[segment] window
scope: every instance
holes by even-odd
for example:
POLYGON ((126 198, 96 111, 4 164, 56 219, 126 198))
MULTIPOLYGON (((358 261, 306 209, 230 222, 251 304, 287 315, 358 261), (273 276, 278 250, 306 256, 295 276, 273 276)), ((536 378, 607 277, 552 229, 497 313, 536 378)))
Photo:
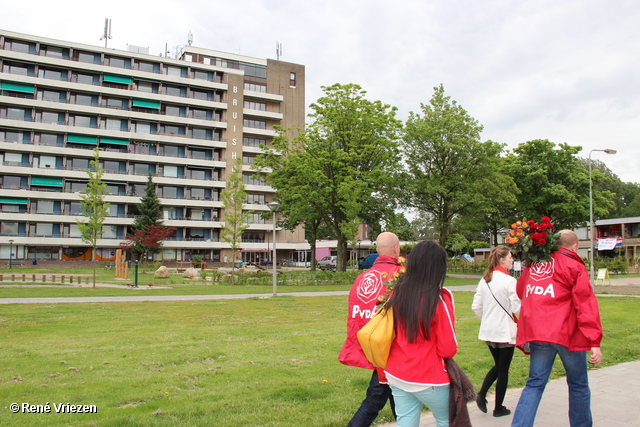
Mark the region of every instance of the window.
POLYGON ((292 87, 296 87, 296 73, 292 72, 290 74, 290 86, 292 87))
POLYGON ((151 123, 145 122, 136 122, 132 123, 132 131, 137 133, 146 134, 151 134, 151 123))
POLYGON ((190 117, 195 119, 206 120, 210 120, 210 119, 212 115, 212 111, 210 110, 205 110, 201 109, 191 108, 190 111, 190 117))
POLYGON ((35 45, 31 43, 13 40, 5 40, 5 49, 17 52, 32 54, 35 53, 35 45))
POLYGON ((163 105, 162 108, 163 114, 171 116, 180 117, 185 117, 185 107, 179 106, 167 105, 163 105))
POLYGON ((21 132, 17 131, 1 130, 0 128, 0 141, 16 143, 23 143, 24 139, 23 141, 24 136, 27 136, 27 139, 29 134, 24 134, 21 132))
POLYGON ((164 177, 170 177, 177 178, 178 176, 178 167, 176 166, 165 165, 164 168, 164 177))
POLYGON ((248 223, 261 224, 265 224, 265 220, 264 219, 260 213, 251 213, 247 220, 248 223))
POLYGON ((206 197, 205 189, 203 188, 191 188, 191 199, 204 200, 206 197))
POLYGON ((47 214, 53 214, 54 212, 54 201, 52 200, 41 200, 37 201, 37 208, 36 212, 38 213, 47 214))
POLYGON ((165 186, 161 188, 162 193, 161 197, 166 198, 177 199, 178 197, 178 187, 165 186))
POLYGON ((1 222, 0 223, 0 235, 7 236, 17 236, 19 232, 19 223, 15 222, 7 222, 3 221, 1 222))
POLYGON ((243 146, 255 147, 259 147, 262 143, 266 145, 266 140, 261 138, 244 137, 243 140, 243 146))
POLYGON ((169 66, 165 66, 165 73, 170 76, 181 77, 182 77, 184 73, 183 72, 184 69, 180 67, 169 66))
POLYGON ((190 218, 188 219, 200 221, 204 220, 204 209, 191 209, 190 212, 190 218))
POLYGON ((66 168, 68 170, 85 170, 89 169, 90 164, 90 160, 85 158, 69 158, 67 159, 66 168))
MULTIPOLYGON (((65 192, 70 193, 82 193, 86 190, 88 182, 72 181, 66 181, 65 184, 65 192)), ((79 209, 79 201, 78 203, 78 213, 72 213, 75 214, 79 214, 81 213, 79 209)))
POLYGON ((70 115, 69 122, 70 126, 85 127, 95 128, 97 123, 96 117, 86 116, 74 115, 70 115))
POLYGON ((44 133, 40 134, 36 133, 34 137, 34 144, 48 146, 63 146, 63 140, 62 135, 52 134, 46 134, 44 133))
POLYGON ((192 78, 197 79, 205 80, 208 81, 212 81, 212 73, 210 72, 198 70, 192 70, 192 78))
POLYGON ((22 157, 23 159, 22 153, 14 153, 8 152, 4 154, 4 165, 11 165, 15 166, 18 165, 22 165, 22 157))
POLYGON ((101 106, 105 108, 118 109, 127 109, 128 103, 128 101, 124 99, 118 98, 113 98, 103 97, 102 99, 101 106))
POLYGON ((62 81, 67 81, 68 79, 66 70, 48 69, 39 68, 38 78, 42 78, 55 80, 62 81))
POLYGON ((266 111, 266 103, 260 102, 248 101, 244 101, 244 108, 247 109, 266 111))
POLYGON ((2 188, 9 188, 11 189, 22 188, 22 180, 20 176, 14 176, 6 175, 2 177, 2 188))
POLYGON ((150 62, 137 61, 136 64, 137 69, 140 71, 155 73, 159 72, 159 64, 149 63, 150 62))
POLYGON ((267 77, 266 67, 262 65, 251 64, 240 62, 239 67, 240 69, 245 71, 246 76, 263 78, 267 77))
POLYGON ((163 210, 163 218, 168 220, 171 219, 176 219, 177 217, 177 211, 176 207, 164 207, 163 210))
POLYGON ((191 89, 191 98, 196 99, 208 101, 212 100, 212 93, 211 91, 191 89))
POLYGON ((0 118, 2 118, 10 120, 31 121, 31 110, 28 110, 20 108, 2 107, 0 110, 0 118))
POLYGON ((46 123, 51 124, 63 124, 64 120, 60 118, 60 114, 56 112, 42 111, 36 111, 36 122, 46 123))
POLYGON ((105 56, 104 63, 109 66, 120 68, 129 69, 130 67, 131 60, 127 58, 128 59, 117 57, 113 57, 105 56))
POLYGON ((191 149, 189 152, 189 157, 194 159, 205 160, 211 160, 211 150, 201 150, 191 149))
POLYGON ((260 177, 255 175, 243 175, 243 183, 246 185, 254 185, 263 186, 264 184, 260 177))
POLYGON ((253 164, 255 160, 255 156, 253 156, 243 155, 243 163, 248 164, 253 164))
POLYGON ((194 128, 190 129, 190 137, 194 139, 209 140, 213 139, 212 138, 212 133, 210 129, 194 128))
POLYGON ((101 121, 101 128, 104 129, 118 131, 126 131, 127 127, 127 123, 126 120, 109 118, 102 118, 101 121))
POLYGON ((264 205, 265 203, 265 198, 264 194, 247 194, 247 197, 245 201, 246 204, 251 204, 264 205))
POLYGON ((131 196, 135 196, 142 197, 146 195, 146 184, 129 184, 129 195, 131 196))
POLYGON ((54 58, 63 59, 68 59, 68 49, 64 49, 61 47, 40 45, 40 55, 54 58))
POLYGON ((82 52, 78 51, 74 51, 74 55, 73 59, 76 61, 86 63, 95 64, 99 64, 99 56, 93 53, 82 52))
POLYGON ((102 166, 105 172, 110 173, 120 173, 122 170, 124 173, 124 163, 122 162, 108 160, 104 160, 102 166))
POLYGON ((141 92, 148 93, 158 93, 158 85, 159 84, 148 81, 137 81, 137 90, 141 92))
POLYGON ((207 173, 207 171, 203 169, 190 169, 189 171, 190 177, 191 179, 204 180, 208 178, 207 173))
POLYGON ((183 126, 172 125, 164 124, 165 125, 161 125, 161 133, 165 134, 174 135, 184 135, 185 133, 185 127, 183 126))
POLYGON ((260 84, 249 83, 245 83, 243 88, 247 91, 252 91, 266 93, 266 85, 260 84))
POLYGON ((72 93, 70 97, 71 103, 79 105, 90 106, 97 106, 98 104, 97 100, 97 96, 93 95, 87 95, 75 93, 72 93))
POLYGON ((170 157, 183 158, 181 150, 182 147, 168 145, 164 145, 161 151, 164 156, 170 157))
POLYGON ((55 102, 66 102, 66 93, 58 91, 51 90, 39 89, 37 93, 37 99, 39 100, 55 102))
POLYGON ((171 96, 186 97, 186 88, 182 87, 173 86, 167 85, 163 85, 163 93, 166 95, 171 96))
POLYGON ((135 163, 130 165, 130 173, 134 175, 148 175, 151 171, 151 166, 148 164, 135 163))
POLYGON ((36 225, 35 232, 36 236, 45 237, 52 237, 53 235, 53 224, 49 223, 36 223, 36 225))
POLYGON ((113 184, 107 183, 106 188, 107 192, 112 195, 125 195, 124 184, 113 184))
POLYGON ((97 76, 96 76, 89 74, 85 74, 81 73, 73 72, 71 77, 71 81, 73 82, 92 85, 97 84, 98 80, 97 76))
POLYGON ((34 161, 34 166, 36 166, 40 168, 56 168, 57 162, 57 157, 53 156, 40 155, 39 158, 35 158, 34 161))
POLYGON ((5 62, 3 65, 3 72, 16 75, 29 76, 33 76, 34 71, 32 65, 31 67, 24 64, 20 64, 5 62))
POLYGON ((261 129, 266 129, 266 121, 257 120, 245 119, 244 119, 243 123, 244 127, 247 127, 261 129))

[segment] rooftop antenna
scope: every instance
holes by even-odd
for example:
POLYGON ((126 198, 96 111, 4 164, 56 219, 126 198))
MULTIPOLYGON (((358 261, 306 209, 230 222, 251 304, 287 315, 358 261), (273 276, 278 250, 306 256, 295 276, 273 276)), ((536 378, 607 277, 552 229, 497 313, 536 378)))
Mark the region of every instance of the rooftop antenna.
POLYGON ((101 40, 105 39, 105 48, 107 48, 107 43, 108 39, 112 39, 111 30, 111 28, 112 20, 108 18, 105 18, 104 35, 99 39, 101 40))
POLYGON ((193 42, 193 35, 191 31, 190 31, 188 35, 188 45, 191 46, 193 42))
POLYGON ((282 43, 276 42, 276 52, 277 60, 280 60, 280 56, 282 55, 282 43))

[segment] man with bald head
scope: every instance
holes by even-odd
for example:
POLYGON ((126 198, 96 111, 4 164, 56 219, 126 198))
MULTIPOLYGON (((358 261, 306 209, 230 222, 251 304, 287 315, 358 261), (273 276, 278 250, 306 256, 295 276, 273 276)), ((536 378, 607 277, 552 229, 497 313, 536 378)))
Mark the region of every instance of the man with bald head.
POLYGON ((383 232, 377 237, 376 248, 379 255, 372 267, 358 276, 353 285, 349 295, 349 309, 347 323, 347 337, 339 356, 339 361, 346 365, 374 370, 367 390, 365 399, 349 423, 347 427, 369 427, 389 400, 395 418, 395 409, 390 387, 387 385, 383 369, 375 369, 371 363, 367 360, 357 339, 356 333, 371 319, 375 311, 375 307, 378 302, 378 297, 386 292, 384 282, 389 280, 400 267, 398 260, 400 252, 400 243, 398 238, 393 232, 383 232))
POLYGON ((590 391, 588 383, 587 351, 592 351, 588 361, 598 367, 603 357, 599 346, 603 336, 598 306, 585 265, 577 253, 579 240, 572 230, 562 230, 558 242, 559 249, 551 253, 551 261, 531 263, 527 265, 517 283, 516 291, 522 302, 516 342, 520 346, 528 343, 530 347, 530 367, 528 380, 519 400, 512 423, 512 427, 533 426, 537 410, 552 369, 555 358, 559 355, 566 372, 569 391, 569 417, 571 426, 592 426, 592 417, 590 407, 590 391))

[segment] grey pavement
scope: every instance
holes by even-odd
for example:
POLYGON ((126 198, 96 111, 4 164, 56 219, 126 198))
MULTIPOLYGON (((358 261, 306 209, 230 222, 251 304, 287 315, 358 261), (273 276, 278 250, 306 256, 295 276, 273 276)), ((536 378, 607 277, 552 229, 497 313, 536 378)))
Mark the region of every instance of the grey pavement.
MULTIPOLYGON (((620 427, 640 426, 640 360, 603 368, 589 370, 589 380, 591 391, 591 408, 593 416, 594 426, 609 427, 613 426, 620 427)), ((568 391, 565 377, 550 381, 547 385, 536 416, 535 427, 557 427, 569 425, 568 414, 568 391)), ((488 404, 488 414, 482 413, 474 402, 468 404, 471 423, 474 427, 510 427, 513 416, 522 388, 508 390, 503 404, 512 411, 512 415, 496 418, 492 416, 493 404, 493 393, 487 396, 488 404)), ((437 425, 430 413, 424 412, 421 418, 420 427, 428 427, 437 425)), ((392 423, 378 426, 383 427, 396 426, 392 423)))

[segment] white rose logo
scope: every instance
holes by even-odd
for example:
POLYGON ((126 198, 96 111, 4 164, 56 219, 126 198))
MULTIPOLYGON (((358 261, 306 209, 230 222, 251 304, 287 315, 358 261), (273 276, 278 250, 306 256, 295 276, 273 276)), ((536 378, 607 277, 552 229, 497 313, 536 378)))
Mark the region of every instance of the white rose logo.
POLYGON ((552 259, 549 261, 538 261, 531 264, 530 270, 530 274, 533 279, 539 280, 553 276, 554 268, 554 260, 552 259))
POLYGON ((377 297, 381 291, 383 286, 383 282, 379 271, 369 271, 362 277, 357 286, 357 293, 358 297, 363 303, 367 304, 377 299, 377 297))

